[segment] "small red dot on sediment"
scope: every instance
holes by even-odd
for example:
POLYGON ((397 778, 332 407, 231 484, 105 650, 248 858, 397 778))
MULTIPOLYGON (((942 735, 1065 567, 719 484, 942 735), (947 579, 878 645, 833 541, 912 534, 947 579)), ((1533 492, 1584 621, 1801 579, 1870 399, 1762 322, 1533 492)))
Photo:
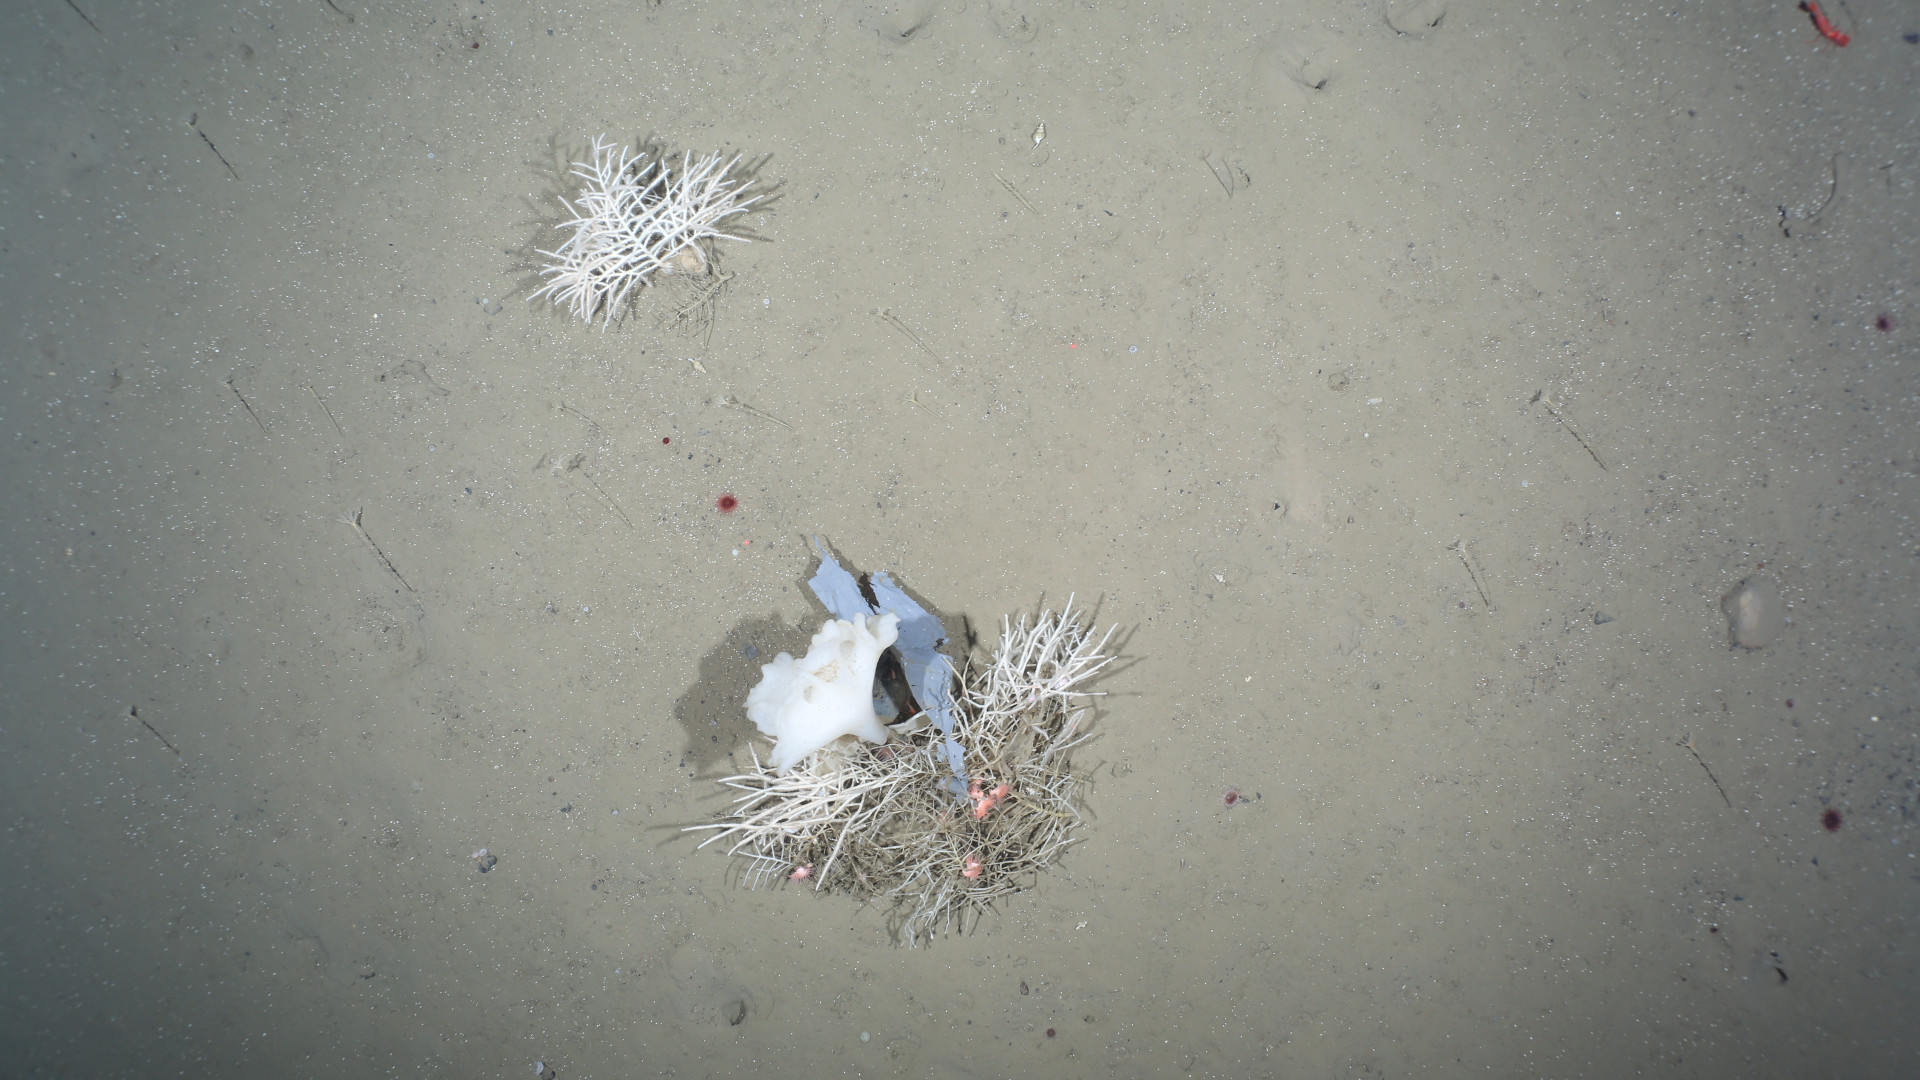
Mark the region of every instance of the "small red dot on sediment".
POLYGON ((1794 707, 1794 699, 1785 699, 1785 706, 1790 709, 1794 707))
POLYGON ((1046 1037, 1051 1038, 1056 1037, 1056 1029, 1052 1028, 1046 1029, 1046 1037))
POLYGON ((1823 828, 1830 832, 1838 832, 1842 826, 1844 821, 1842 812, 1836 808, 1829 808, 1823 814, 1821 820, 1823 828))
POLYGON ((730 513, 738 508, 739 501, 733 494, 727 493, 720 496, 716 502, 716 508, 722 513, 730 513))
POLYGON ((670 445, 671 441, 670 437, 663 437, 661 440, 662 445, 670 445))

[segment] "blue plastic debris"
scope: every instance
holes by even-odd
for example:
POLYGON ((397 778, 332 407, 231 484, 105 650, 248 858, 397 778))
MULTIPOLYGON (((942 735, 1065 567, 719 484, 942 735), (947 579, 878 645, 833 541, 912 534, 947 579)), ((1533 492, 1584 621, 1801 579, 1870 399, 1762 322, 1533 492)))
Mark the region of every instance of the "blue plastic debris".
POLYGON ((822 562, 815 575, 809 581, 810 588, 836 619, 851 621, 874 613, 862 595, 855 578, 837 563, 819 537, 814 537, 814 544, 822 562))
POLYGON ((944 734, 952 733, 954 720, 951 690, 954 675, 949 659, 936 650, 947 638, 938 620, 892 582, 885 571, 873 576, 871 584, 881 611, 895 614, 900 620, 895 646, 901 655, 907 681, 935 727, 944 734))
POLYGON ((894 646, 900 655, 908 684, 933 725, 943 736, 941 749, 953 774, 942 786, 962 799, 968 791, 963 748, 952 736, 957 714, 952 692, 954 675, 950 660, 936 649, 947 640, 941 623, 892 581, 884 570, 870 579, 879 607, 867 603, 854 576, 838 564, 819 536, 813 541, 822 563, 808 585, 835 618, 851 620, 877 613, 892 613, 899 619, 898 638, 894 646))

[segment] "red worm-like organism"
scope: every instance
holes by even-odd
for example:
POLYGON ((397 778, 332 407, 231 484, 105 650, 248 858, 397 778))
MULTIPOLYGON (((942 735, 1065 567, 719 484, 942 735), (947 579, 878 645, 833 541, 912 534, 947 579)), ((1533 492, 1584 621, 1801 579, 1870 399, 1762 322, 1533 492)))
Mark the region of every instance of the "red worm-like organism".
POLYGON ((1838 46, 1845 47, 1850 41, 1850 36, 1836 29, 1821 10, 1819 4, 1810 0, 1803 0, 1799 5, 1801 9, 1809 13, 1816 27, 1821 34, 1838 46))

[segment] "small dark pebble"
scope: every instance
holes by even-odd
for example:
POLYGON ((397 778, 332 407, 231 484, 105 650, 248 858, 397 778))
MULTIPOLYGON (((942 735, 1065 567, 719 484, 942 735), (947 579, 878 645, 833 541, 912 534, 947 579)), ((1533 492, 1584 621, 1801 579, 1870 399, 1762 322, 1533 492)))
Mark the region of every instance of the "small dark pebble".
POLYGON ((750 660, 756 659, 760 655, 760 651, 756 645, 749 643, 741 648, 740 652, 743 657, 750 660))
POLYGON ((1907 32, 1902 35, 1903 40, 1909 44, 1920 44, 1920 32, 1907 32))
POLYGON ((478 871, 483 874, 488 872, 497 865, 497 857, 489 853, 475 860, 478 871))
POLYGON ((1614 621, 1613 616, 1601 611, 1595 611, 1594 620, 1595 625, 1603 625, 1614 621))
POLYGON ((1019 993, 1024 996, 1029 994, 1030 990, 1028 985, 1023 979, 1019 984, 1019 993))
POLYGON ((570 814, 573 808, 570 803, 569 803, 560 808, 560 812, 567 814, 570 814))

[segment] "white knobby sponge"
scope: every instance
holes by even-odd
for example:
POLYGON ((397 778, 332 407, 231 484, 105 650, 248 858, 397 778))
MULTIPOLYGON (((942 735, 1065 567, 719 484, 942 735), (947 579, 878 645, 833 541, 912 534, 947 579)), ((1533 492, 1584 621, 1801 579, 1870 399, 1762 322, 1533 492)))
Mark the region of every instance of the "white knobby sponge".
POLYGON ((807 755, 850 733, 874 743, 885 743, 889 734, 873 710, 873 682, 879 656, 898 639, 898 617, 890 613, 851 620, 828 619, 811 641, 807 654, 798 661, 784 651, 762 667, 763 679, 746 697, 746 713, 762 732, 776 739, 769 766, 782 774, 807 755))

